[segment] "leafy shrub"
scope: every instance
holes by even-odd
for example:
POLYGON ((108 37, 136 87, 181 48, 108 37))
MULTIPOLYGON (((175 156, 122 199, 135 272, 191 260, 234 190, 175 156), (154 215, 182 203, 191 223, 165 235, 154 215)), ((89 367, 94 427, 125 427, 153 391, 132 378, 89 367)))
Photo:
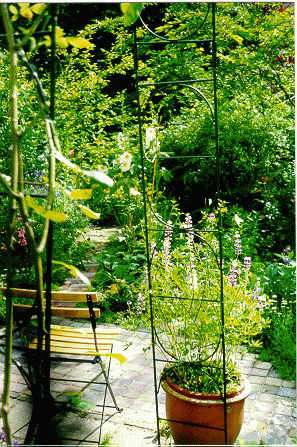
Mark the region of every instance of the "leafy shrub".
POLYGON ((287 311, 286 312, 274 314, 271 319, 271 325, 269 329, 265 331, 265 340, 264 338, 265 347, 260 354, 260 359, 267 361, 271 361, 272 364, 276 369, 282 378, 286 380, 295 380, 296 376, 296 316, 293 312, 287 311))
POLYGON ((128 243, 126 238, 120 236, 119 239, 111 242, 101 251, 97 258, 98 263, 98 267, 96 275, 93 281, 93 284, 101 294, 103 299, 101 303, 101 307, 103 311, 111 311, 115 312, 122 311, 127 311, 129 307, 134 304, 137 298, 138 284, 142 277, 145 258, 143 242, 136 239, 132 245, 131 238, 128 243))

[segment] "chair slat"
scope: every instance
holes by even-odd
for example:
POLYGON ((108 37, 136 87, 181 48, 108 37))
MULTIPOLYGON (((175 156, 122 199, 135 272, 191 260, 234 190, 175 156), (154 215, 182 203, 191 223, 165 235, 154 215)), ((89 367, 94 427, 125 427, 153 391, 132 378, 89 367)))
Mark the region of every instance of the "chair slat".
MULTIPOLYGON (((51 334, 51 343, 55 345, 71 346, 75 346, 75 345, 79 346, 82 344, 85 346, 90 346, 94 349, 94 337, 93 339, 89 338, 90 339, 82 338, 76 338, 68 337, 63 339, 59 336, 56 336, 51 334)), ((111 346, 113 341, 109 341, 107 338, 106 340, 98 340, 98 345, 101 346, 111 346)))
MULTIPOLYGON (((54 344, 51 344, 51 352, 56 353, 62 353, 70 355, 81 355, 94 356, 96 355, 96 351, 93 344, 91 347, 88 346, 85 348, 78 346, 62 346, 54 344)), ((110 344, 108 347, 104 346, 99 346, 99 352, 110 352, 110 344)), ((33 341, 33 342, 29 344, 29 349, 37 349, 37 342, 33 341)), ((44 350, 44 345, 43 348, 44 350)))
MULTIPOLYGON (((92 329, 88 328, 72 328, 74 327, 56 325, 52 324, 54 325, 51 325, 51 332, 58 331, 65 334, 70 332, 72 334, 76 333, 80 335, 83 334, 89 334, 93 337, 93 333, 92 329)), ((96 335, 100 337, 101 336, 111 336, 115 338, 115 337, 119 335, 118 331, 114 329, 96 329, 96 335)))
MULTIPOLYGON (((85 319, 85 318, 89 319, 90 317, 88 308, 82 308, 60 307, 54 307, 54 305, 51 309, 53 317, 54 316, 73 318, 81 318, 85 319)), ((31 305, 19 304, 14 304, 13 307, 16 312, 24 313, 28 313, 31 309, 32 307, 31 305)), ((100 314, 100 310, 98 309, 94 309, 94 311, 96 319, 99 318, 100 314)))
MULTIPOLYGON (((87 295, 91 296, 93 302, 98 302, 97 292, 65 291, 52 291, 51 294, 53 302, 58 301, 81 302, 86 302, 87 295)), ((34 299, 37 295, 37 290, 33 289, 10 288, 10 290, 13 297, 29 298, 34 299)), ((4 287, 0 287, 0 291, 4 293, 7 289, 4 287)))

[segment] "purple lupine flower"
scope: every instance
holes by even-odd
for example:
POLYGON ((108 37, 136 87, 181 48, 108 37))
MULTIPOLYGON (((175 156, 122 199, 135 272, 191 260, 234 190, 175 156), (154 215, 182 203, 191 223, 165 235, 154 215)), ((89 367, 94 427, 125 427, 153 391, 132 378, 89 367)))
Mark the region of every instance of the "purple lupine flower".
POLYGON ((235 254, 238 256, 242 254, 241 240, 240 235, 239 233, 236 233, 234 238, 234 242, 235 254))
POLYGON ((232 264, 230 272, 228 276, 229 281, 230 285, 234 287, 235 286, 237 285, 238 274, 238 270, 236 266, 232 264))
POLYGON ((166 271, 171 265, 171 252, 170 254, 171 248, 171 243, 173 231, 172 223, 169 219, 166 224, 165 229, 163 245, 164 261, 166 271))
POLYGON ((7 438, 6 433, 2 430, 0 433, 0 441, 5 442, 6 442, 7 438))
POLYGON ((246 256, 245 258, 244 256, 244 267, 247 271, 250 270, 251 266, 251 257, 246 256))
POLYGON ((198 281, 195 263, 194 244, 194 239, 195 235, 193 227, 192 217, 188 212, 185 217, 184 228, 186 231, 187 241, 188 251, 189 249, 190 261, 189 265, 190 267, 190 279, 193 290, 196 290, 198 286, 198 281))
POLYGON ((144 312, 146 307, 145 304, 145 298, 144 296, 140 291, 137 296, 137 303, 136 310, 138 314, 140 314, 144 312))

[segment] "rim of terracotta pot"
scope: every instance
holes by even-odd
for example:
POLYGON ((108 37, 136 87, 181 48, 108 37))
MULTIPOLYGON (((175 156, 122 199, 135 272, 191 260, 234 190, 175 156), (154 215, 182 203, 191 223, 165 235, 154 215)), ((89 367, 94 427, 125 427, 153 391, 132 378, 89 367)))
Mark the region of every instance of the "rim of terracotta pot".
MULTIPOLYGON (((170 378, 167 378, 163 380, 162 379, 161 383, 163 390, 169 394, 182 400, 193 403, 198 403, 201 405, 219 405, 224 403, 221 394, 211 394, 194 392, 181 387, 173 382, 170 378)), ((234 403, 240 401, 244 399, 249 395, 250 391, 250 387, 244 378, 241 378, 241 382, 239 390, 231 393, 227 393, 227 404, 234 403)))

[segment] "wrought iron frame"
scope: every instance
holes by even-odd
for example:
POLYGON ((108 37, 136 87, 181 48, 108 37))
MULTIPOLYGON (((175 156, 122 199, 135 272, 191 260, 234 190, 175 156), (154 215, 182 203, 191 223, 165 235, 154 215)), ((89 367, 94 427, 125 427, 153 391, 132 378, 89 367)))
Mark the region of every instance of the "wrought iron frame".
MULTIPOLYGON (((168 39, 155 33, 145 22, 141 15, 134 28, 134 53, 135 87, 137 95, 138 121, 139 145, 141 162, 142 189, 144 212, 147 276, 149 299, 153 365, 156 420, 158 445, 161 445, 160 420, 169 420, 160 417, 159 402, 160 380, 158 380, 157 366, 159 362, 163 362, 165 360, 157 357, 157 348, 166 354, 166 349, 159 340, 154 318, 154 298, 152 288, 153 281, 151 268, 153 255, 150 251, 149 233, 157 229, 150 228, 148 222, 148 211, 150 207, 150 201, 147 195, 146 160, 143 133, 142 109, 140 99, 141 88, 152 86, 159 88, 175 85, 190 88, 199 97, 205 101, 211 113, 215 143, 216 181, 216 201, 218 205, 221 195, 221 164, 222 152, 219 144, 218 125, 217 82, 217 55, 216 32, 216 3, 208 3, 207 11, 201 25, 200 30, 206 25, 210 14, 211 39, 195 39, 192 35, 183 39, 168 39), (170 81, 143 82, 140 78, 139 69, 140 47, 152 47, 156 50, 167 45, 174 47, 188 44, 192 43, 203 47, 207 46, 211 53, 212 76, 200 79, 181 79, 170 81), (212 84, 212 99, 208 99, 199 89, 196 85, 203 82, 212 84), (150 38, 137 39, 137 26, 144 28, 150 38)), ((219 210, 216 229, 203 230, 195 229, 195 235, 202 241, 204 231, 215 231, 219 245, 218 256, 218 270, 220 289, 219 300, 211 300, 218 303, 220 310, 221 334, 219 334, 219 342, 222 354, 223 394, 222 398, 224 406, 224 428, 223 428, 225 444, 227 444, 227 405, 226 370, 225 323, 223 277, 223 249, 222 236, 223 228, 222 217, 219 210)), ((202 157, 198 155, 177 156, 169 157, 165 159, 191 159, 196 160, 202 157)), ((159 296, 163 299, 188 299, 175 296, 171 297, 159 296)), ((186 230, 176 229, 177 232, 186 230)), ((174 363, 176 359, 168 361, 174 363)))

